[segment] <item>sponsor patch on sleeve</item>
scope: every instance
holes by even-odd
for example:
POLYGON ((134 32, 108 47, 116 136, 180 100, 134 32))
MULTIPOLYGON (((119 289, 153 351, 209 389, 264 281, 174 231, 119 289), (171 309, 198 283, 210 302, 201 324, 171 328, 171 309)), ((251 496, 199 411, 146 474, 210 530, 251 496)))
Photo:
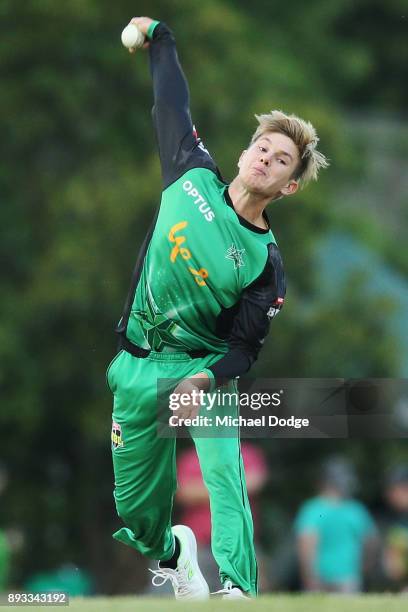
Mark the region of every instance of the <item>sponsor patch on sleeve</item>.
POLYGON ((284 302, 284 298, 278 297, 273 303, 269 309, 267 313, 268 318, 271 319, 273 318, 279 313, 283 306, 284 302))

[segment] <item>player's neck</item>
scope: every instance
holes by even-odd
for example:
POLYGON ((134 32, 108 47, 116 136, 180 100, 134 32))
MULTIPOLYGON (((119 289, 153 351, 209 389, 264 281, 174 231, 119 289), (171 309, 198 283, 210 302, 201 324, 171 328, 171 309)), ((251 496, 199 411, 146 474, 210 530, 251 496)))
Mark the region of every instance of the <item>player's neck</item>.
POLYGON ((229 194, 235 210, 239 215, 254 225, 263 229, 267 229, 266 223, 263 217, 263 213, 267 205, 270 201, 270 198, 265 198, 253 193, 247 191, 237 176, 231 183, 228 189, 229 194))

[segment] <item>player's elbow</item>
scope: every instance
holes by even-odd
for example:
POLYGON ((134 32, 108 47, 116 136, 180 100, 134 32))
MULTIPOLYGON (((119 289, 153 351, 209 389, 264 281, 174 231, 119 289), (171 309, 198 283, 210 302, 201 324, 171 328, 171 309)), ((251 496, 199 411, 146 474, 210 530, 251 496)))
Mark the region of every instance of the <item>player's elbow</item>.
POLYGON ((236 357, 237 363, 241 365, 240 369, 241 370, 240 374, 246 374, 251 368, 257 359, 258 358, 259 350, 255 350, 251 346, 239 343, 234 346, 234 344, 230 344, 231 348, 234 352, 236 357))

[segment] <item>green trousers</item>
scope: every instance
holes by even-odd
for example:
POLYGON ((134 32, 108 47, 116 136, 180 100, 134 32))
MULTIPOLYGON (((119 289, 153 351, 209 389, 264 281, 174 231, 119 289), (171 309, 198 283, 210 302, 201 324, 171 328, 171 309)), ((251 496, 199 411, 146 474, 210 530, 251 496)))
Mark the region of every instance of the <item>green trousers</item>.
MULTIPOLYGON (((176 441, 174 437, 159 437, 157 430, 157 379, 172 379, 173 389, 179 381, 198 372, 215 361, 214 354, 195 360, 185 353, 152 353, 146 358, 137 358, 122 349, 111 363, 107 372, 108 385, 114 396, 112 435, 112 448, 115 482, 114 497, 118 514, 126 525, 113 534, 114 538, 129 545, 150 558, 161 560, 168 560, 174 552, 174 541, 171 530, 171 519, 174 495, 177 487, 176 466, 176 441)), ((238 430, 229 437, 199 437, 192 428, 190 432, 194 440, 204 482, 209 494, 212 526, 212 552, 220 570, 221 583, 228 579, 252 595, 257 595, 257 566, 253 541, 253 523, 247 493, 238 430)))

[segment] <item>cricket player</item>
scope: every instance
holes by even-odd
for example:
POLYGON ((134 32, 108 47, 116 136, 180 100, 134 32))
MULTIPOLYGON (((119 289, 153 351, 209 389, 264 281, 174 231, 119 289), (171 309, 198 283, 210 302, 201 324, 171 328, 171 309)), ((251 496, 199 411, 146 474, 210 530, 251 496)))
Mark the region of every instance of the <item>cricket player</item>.
MULTIPOLYGON (((114 397, 112 439, 116 510, 125 525, 113 537, 159 562, 153 578, 155 586, 170 579, 177 599, 207 599, 210 591, 197 563, 195 536, 188 527, 171 523, 172 507, 176 486, 175 438, 157 436, 157 379, 171 379, 175 394, 213 390, 218 380, 228 380, 227 389, 236 390, 236 377, 247 372, 256 359, 268 332, 271 320, 284 305, 285 281, 281 257, 265 211, 270 202, 295 193, 299 185, 317 177, 319 169, 327 165, 326 158, 316 150, 318 139, 312 124, 276 110, 256 117, 259 124, 248 147, 239 157, 237 175, 229 185, 225 182, 211 156, 197 135, 190 116, 188 86, 177 56, 174 37, 165 23, 145 17, 131 19, 147 38, 144 46, 149 52, 154 96, 153 119, 158 145, 163 181, 160 206, 140 252, 123 315, 117 328, 120 338, 119 351, 108 368, 107 380, 114 397)), ((256 596, 258 572, 253 542, 253 528, 237 431, 233 437, 194 437, 204 482, 209 492, 212 523, 212 551, 219 568, 223 599, 242 599, 256 596)), ((198 409, 193 403, 181 410, 179 417, 195 416, 198 409)))

